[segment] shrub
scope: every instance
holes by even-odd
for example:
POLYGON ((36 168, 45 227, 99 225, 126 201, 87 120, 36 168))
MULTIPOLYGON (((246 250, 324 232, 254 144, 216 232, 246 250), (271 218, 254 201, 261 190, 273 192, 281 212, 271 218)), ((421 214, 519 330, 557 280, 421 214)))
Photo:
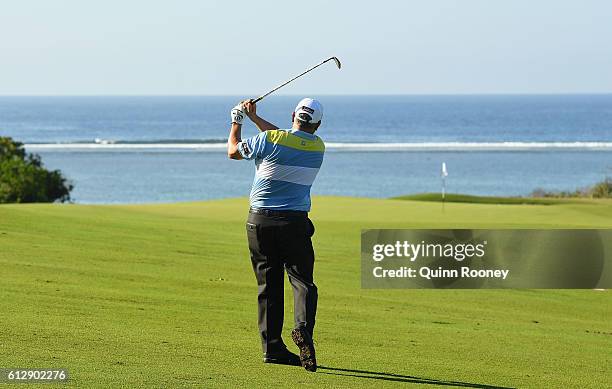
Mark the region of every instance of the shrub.
POLYGON ((59 170, 50 171, 44 168, 40 155, 26 153, 22 143, 14 141, 8 137, 0 137, 0 203, 50 202, 63 202, 70 201, 70 192, 74 186, 62 174, 59 170))
POLYGON ((604 181, 600 182, 595 185, 590 189, 590 193, 591 197, 596 198, 612 198, 612 178, 607 177, 604 181))
POLYGON ((612 198, 612 178, 607 178, 602 181, 592 186, 583 188, 576 189, 575 191, 548 191, 541 188, 538 188, 531 192, 531 197, 558 198, 580 197, 601 198, 612 198))

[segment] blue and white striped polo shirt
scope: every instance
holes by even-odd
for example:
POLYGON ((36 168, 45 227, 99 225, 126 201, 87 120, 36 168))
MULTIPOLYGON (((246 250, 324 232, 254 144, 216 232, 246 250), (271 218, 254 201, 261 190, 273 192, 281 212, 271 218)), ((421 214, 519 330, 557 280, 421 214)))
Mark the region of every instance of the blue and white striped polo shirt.
POLYGON ((282 130, 278 129, 262 132, 251 138, 241 141, 238 145, 238 149, 243 158, 248 160, 255 159, 256 171, 250 196, 250 207, 283 210, 309 211, 311 206, 310 191, 312 185, 323 161, 325 146, 322 140, 318 136, 299 130, 282 130))

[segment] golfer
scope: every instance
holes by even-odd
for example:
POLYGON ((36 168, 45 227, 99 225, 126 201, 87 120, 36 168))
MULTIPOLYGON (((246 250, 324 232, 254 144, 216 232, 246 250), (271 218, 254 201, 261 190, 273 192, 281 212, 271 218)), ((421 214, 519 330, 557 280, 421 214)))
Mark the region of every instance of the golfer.
POLYGON ((248 242, 252 264, 258 284, 258 321, 265 363, 301 365, 308 371, 316 371, 315 351, 312 339, 317 305, 317 289, 313 280, 314 254, 311 238, 314 233, 314 226, 308 216, 311 206, 310 189, 322 163, 325 149, 323 141, 314 134, 321 124, 324 109, 317 100, 306 98, 298 103, 292 115, 292 128, 287 130, 280 129, 257 115, 255 103, 251 100, 244 101, 231 110, 232 121, 228 143, 228 156, 232 159, 255 160, 256 171, 250 195, 250 208, 246 226, 248 242), (281 336, 284 310, 284 273, 285 269, 293 290, 295 327, 292 331, 292 338, 300 351, 299 357, 288 350, 281 336), (241 124, 246 115, 262 132, 249 139, 241 140, 241 124))

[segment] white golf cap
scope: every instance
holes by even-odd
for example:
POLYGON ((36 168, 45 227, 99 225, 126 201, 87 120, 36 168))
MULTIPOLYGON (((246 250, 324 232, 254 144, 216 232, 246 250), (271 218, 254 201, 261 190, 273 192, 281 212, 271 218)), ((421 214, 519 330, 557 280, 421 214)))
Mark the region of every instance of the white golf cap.
POLYGON ((294 110, 296 118, 300 121, 308 123, 319 123, 323 116, 323 108, 320 102, 314 99, 310 98, 304 98, 299 102, 294 110))

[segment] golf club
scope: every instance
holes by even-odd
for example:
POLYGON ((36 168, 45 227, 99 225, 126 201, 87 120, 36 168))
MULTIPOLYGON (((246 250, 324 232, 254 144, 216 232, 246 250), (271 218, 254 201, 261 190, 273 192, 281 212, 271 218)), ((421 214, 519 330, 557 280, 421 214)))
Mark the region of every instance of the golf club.
POLYGON ((327 59, 314 66, 313 66, 302 73, 279 85, 273 89, 266 93, 260 96, 253 100, 254 104, 258 102, 267 96, 293 81, 306 74, 329 61, 333 60, 339 70, 341 67, 341 63, 337 57, 331 57, 327 59))

